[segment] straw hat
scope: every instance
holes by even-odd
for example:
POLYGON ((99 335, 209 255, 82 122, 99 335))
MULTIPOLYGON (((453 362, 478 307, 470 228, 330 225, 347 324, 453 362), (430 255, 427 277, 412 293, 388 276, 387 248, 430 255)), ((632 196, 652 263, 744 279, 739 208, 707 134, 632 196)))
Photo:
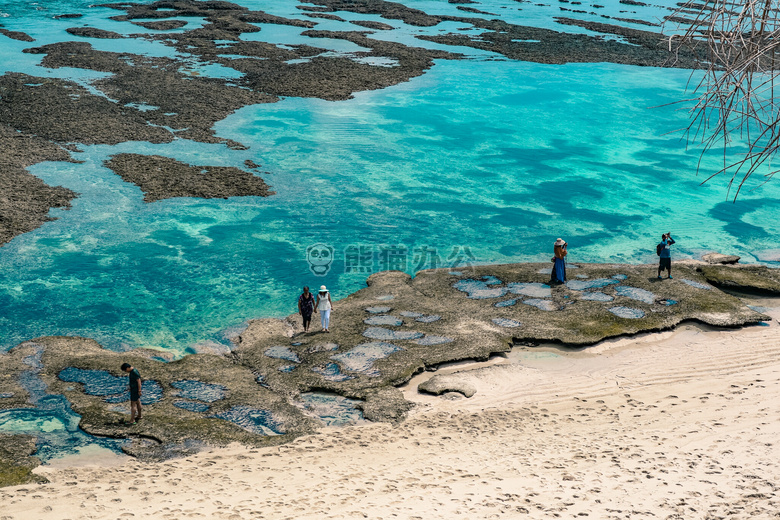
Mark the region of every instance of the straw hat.
POLYGON ((565 243, 563 239, 561 238, 557 238, 554 245, 558 246, 562 246, 565 243))
POLYGON ((328 292, 328 291, 325 285, 322 285, 319 292, 328 292))

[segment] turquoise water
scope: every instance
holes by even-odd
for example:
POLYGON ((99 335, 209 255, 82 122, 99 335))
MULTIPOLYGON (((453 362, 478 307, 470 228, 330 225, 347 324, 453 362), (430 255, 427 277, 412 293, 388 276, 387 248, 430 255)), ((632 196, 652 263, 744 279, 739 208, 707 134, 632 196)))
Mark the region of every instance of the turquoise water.
POLYGON ((33 353, 24 358, 23 362, 28 368, 19 374, 18 383, 29 393, 29 402, 36 408, 21 408, 0 410, 0 432, 11 434, 23 434, 36 436, 36 456, 44 462, 67 455, 80 453, 84 450, 96 450, 107 453, 118 453, 125 441, 94 437, 79 429, 80 416, 74 413, 69 402, 64 396, 49 393, 46 384, 38 377, 43 366, 41 360, 44 348, 40 345, 30 344, 33 349, 33 353))
MULTIPOLYGON (((569 241, 571 262, 656 262, 654 247, 662 232, 671 231, 677 241, 675 257, 693 257, 710 250, 741 255, 749 263, 764 251, 778 249, 780 185, 776 182, 743 193, 735 205, 726 199, 725 183, 718 179, 701 187, 702 176, 696 176, 697 151, 688 151, 673 131, 686 125, 686 113, 673 106, 653 108, 683 97, 688 71, 595 64, 557 66, 480 59, 481 51, 465 61, 438 61, 425 75, 380 91, 362 92, 343 102, 288 98, 274 104, 245 107, 216 125, 218 135, 247 144, 245 152, 185 141, 162 145, 134 142, 111 146, 90 146, 74 156, 84 164, 42 163, 29 170, 50 184, 63 185, 81 194, 70 210, 51 210, 57 220, 0 247, 0 345, 6 349, 32 337, 58 334, 88 336, 115 350, 149 346, 181 355, 228 342, 247 319, 291 314, 300 285, 328 285, 337 299, 361 288, 370 272, 397 267, 409 272, 436 266, 462 269, 476 263, 548 261, 554 239, 560 236, 569 241), (101 165, 108 156, 122 152, 160 154, 193 164, 242 166, 246 158, 262 164, 263 177, 278 194, 271 197, 221 200, 173 199, 144 204, 140 188, 124 182, 101 165), (334 253, 324 276, 314 276, 307 258, 307 248, 318 244, 334 253)), ((14 31, 34 26, 42 42, 73 39, 63 29, 85 23, 127 34, 141 28, 105 19, 118 11, 88 7, 86 2, 47 3, 45 16, 25 3, 0 2, 5 27, 14 31), (52 13, 89 12, 85 19, 50 21, 52 13), (45 18, 56 30, 40 26, 45 18)), ((62 76, 71 70, 46 71, 36 65, 41 56, 20 53, 29 44, 0 37, 3 69, 62 76)), ((171 50, 158 43, 122 40, 123 50, 171 55, 171 50)), ((413 28, 393 19, 397 39, 435 28, 413 28)), ((268 36, 306 40, 297 28, 282 27, 268 36)), ((291 4, 277 3, 275 14, 302 16, 291 4)), ((455 6, 438 2, 413 2, 414 8, 433 4, 448 14, 455 6)), ((89 40, 101 49, 112 50, 117 41, 89 40)), ((355 52, 354 46, 336 41, 332 51, 355 52)), ((85 83, 98 75, 79 70, 78 77, 85 83)), ((202 67, 203 74, 224 75, 224 71, 202 67)), ((514 10, 509 20, 519 22, 523 12, 514 10)), ((261 8, 269 2, 246 2, 250 8, 261 8)), ((718 166, 715 160, 704 162, 705 169, 718 166)), ((489 1, 476 7, 491 11, 489 1)), ((264 31, 244 36, 259 39, 264 31)))

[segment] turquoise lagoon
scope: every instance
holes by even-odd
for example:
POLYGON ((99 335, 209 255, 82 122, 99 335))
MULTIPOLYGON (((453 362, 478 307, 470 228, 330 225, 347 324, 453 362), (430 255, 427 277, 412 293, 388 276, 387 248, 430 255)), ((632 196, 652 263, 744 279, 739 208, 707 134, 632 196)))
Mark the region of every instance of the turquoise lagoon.
MULTIPOLYGON (((385 90, 355 93, 353 99, 336 102, 288 97, 277 103, 245 107, 217 124, 217 134, 249 146, 242 151, 187 141, 161 145, 139 142, 84 147, 73 156, 84 163, 42 163, 29 170, 49 184, 65 186, 80 194, 70 210, 52 210, 53 221, 0 247, 0 344, 5 350, 23 341, 46 335, 86 335, 115 350, 150 346, 179 356, 216 345, 224 347, 248 319, 291 314, 301 285, 327 285, 338 298, 362 288, 369 273, 392 267, 410 272, 436 266, 462 269, 474 264, 548 260, 555 238, 567 238, 571 262, 655 262, 654 247, 662 232, 671 231, 677 241, 675 257, 694 257, 709 250, 738 254, 749 263, 778 248, 780 184, 755 182, 734 204, 727 196, 725 178, 701 184, 705 176, 695 174, 699 151, 687 149, 678 131, 688 123, 684 106, 667 104, 684 98, 689 71, 600 64, 545 65, 512 61, 473 49, 464 61, 439 61, 423 75, 385 90), (124 152, 166 155, 192 164, 242 166, 248 158, 262 165, 262 175, 277 195, 223 200, 173 199, 144 204, 140 188, 123 181, 101 165, 108 156, 124 152), (324 276, 315 276, 306 257, 308 246, 332 247, 333 259, 324 276)), ((106 20, 118 11, 88 8, 86 2, 48 2, 37 11, 28 2, 0 2, 0 20, 9 30, 27 30, 40 40, 33 45, 0 37, 1 68, 32 74, 76 77, 86 85, 97 74, 73 69, 49 70, 37 66, 41 55, 21 54, 21 48, 74 38, 63 29, 85 24, 129 34, 129 24, 106 20), (85 19, 52 22, 52 13, 87 12, 85 19)), ((480 9, 505 8, 507 20, 523 24, 523 8, 534 24, 583 33, 583 29, 555 24, 543 9, 513 2, 483 2, 480 9)), ((437 28, 412 28, 392 19, 395 29, 377 37, 446 49, 412 39, 416 31, 436 32, 437 28)), ((245 6, 301 18, 293 2, 238 2, 245 6)), ((122 41, 123 51, 169 55, 174 52, 156 42, 122 41)), ((410 2, 411 7, 462 15, 450 3, 410 2)), ((306 41, 284 27, 272 36, 277 40, 306 41)), ((116 41, 87 39, 101 49, 118 50, 116 41)), ((718 169, 717 159, 703 162, 704 170, 718 169)), ((225 74, 205 67, 203 73, 225 74)), ((263 31, 245 37, 261 39, 263 31)))

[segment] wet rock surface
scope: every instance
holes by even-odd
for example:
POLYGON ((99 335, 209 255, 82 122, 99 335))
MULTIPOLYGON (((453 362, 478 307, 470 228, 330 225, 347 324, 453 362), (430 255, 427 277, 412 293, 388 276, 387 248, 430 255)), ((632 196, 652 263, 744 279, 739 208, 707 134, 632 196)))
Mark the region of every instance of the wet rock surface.
POLYGON ((29 401, 30 397, 29 393, 19 382, 20 374, 27 368, 23 362, 23 357, 28 354, 24 352, 22 348, 17 347, 14 351, 0 354, 0 409, 31 407, 32 405, 29 401))
POLYGON ((164 458, 190 444, 190 448, 203 444, 228 444, 235 441, 251 445, 267 445, 288 441, 299 435, 313 430, 315 422, 281 396, 257 384, 255 375, 248 368, 236 364, 226 357, 211 355, 192 355, 173 362, 166 362, 158 358, 159 353, 141 349, 126 353, 110 352, 92 340, 67 337, 36 338, 35 343, 43 346, 41 379, 47 384, 50 393, 62 393, 81 417, 80 428, 93 435, 135 440, 123 450, 132 455, 153 458, 164 458), (161 397, 143 407, 143 419, 134 425, 123 424, 129 413, 128 395, 113 399, 78 382, 64 381, 59 374, 72 367, 85 371, 107 372, 106 377, 122 379, 118 384, 125 388, 127 377, 119 368, 125 361, 139 370, 145 382, 153 382, 161 388, 161 397), (199 397, 184 385, 188 382, 198 382, 223 388, 225 392, 216 399, 199 397), (196 412, 173 405, 183 400, 202 402, 209 407, 204 411, 196 412))
POLYGON ((780 294, 780 271, 776 269, 770 269, 764 266, 746 265, 738 266, 710 265, 698 267, 697 271, 711 284, 726 289, 732 289, 761 294, 780 294))
POLYGON ((40 460, 33 456, 36 450, 34 437, 26 435, 13 435, 0 433, 0 487, 32 483, 44 483, 49 481, 43 477, 35 474, 31 471, 40 464, 40 460))
POLYGON ((690 319, 716 326, 732 327, 760 322, 768 317, 745 306, 739 299, 718 290, 693 266, 675 266, 675 280, 657 280, 655 266, 629 266, 581 265, 577 272, 593 281, 577 285, 545 286, 549 276, 537 273, 544 264, 516 264, 478 267, 454 276, 447 270, 422 271, 414 279, 401 272, 380 272, 368 278, 368 287, 334 304, 330 335, 319 332, 302 333, 299 318, 294 315, 282 320, 255 320, 239 338, 234 354, 272 389, 288 395, 320 388, 349 397, 364 398, 365 389, 392 386, 404 383, 420 370, 446 362, 469 359, 487 360, 492 353, 506 352, 513 343, 552 341, 579 348, 610 337, 669 328, 690 319), (269 347, 285 345, 296 361, 266 355, 269 347), (533 300, 533 304, 496 307, 510 293, 516 301, 533 300), (432 322, 420 318, 433 315, 441 318, 432 322), (422 341, 427 338, 446 338, 451 341, 422 341), (378 319, 385 325, 374 325, 378 319), (600 298, 587 298, 594 293, 600 298))
POLYGON ((192 166, 167 157, 132 154, 119 154, 106 161, 105 165, 126 181, 138 185, 144 193, 144 200, 150 202, 175 197, 224 198, 239 196, 267 196, 272 194, 263 180, 250 173, 234 167, 192 166))
POLYGON ((253 321, 240 337, 234 354, 257 374, 261 374, 269 388, 282 392, 324 389, 349 397, 361 398, 365 389, 397 385, 407 381, 416 373, 429 366, 460 359, 488 359, 491 353, 507 351, 510 347, 509 338, 495 332, 499 327, 466 318, 455 319, 456 314, 436 298, 421 292, 408 274, 391 271, 372 275, 368 280, 368 287, 334 304, 332 333, 301 333, 300 322, 295 315, 283 320, 288 326, 274 329, 268 326, 268 320, 253 321), (293 370, 284 373, 278 369, 290 362, 265 356, 266 349, 274 345, 288 345, 301 361, 293 370), (378 306, 389 309, 388 313, 400 321, 401 325, 378 327, 364 322, 378 315, 372 312, 378 306), (420 344, 417 340, 429 336, 450 336, 454 341, 428 345, 420 344), (441 315, 441 320, 425 323, 417 320, 417 315, 441 315), (324 341, 338 345, 337 351, 312 348, 324 341), (382 328, 383 339, 367 337, 365 333, 382 328), (339 374, 347 377, 334 377, 333 363, 339 374))

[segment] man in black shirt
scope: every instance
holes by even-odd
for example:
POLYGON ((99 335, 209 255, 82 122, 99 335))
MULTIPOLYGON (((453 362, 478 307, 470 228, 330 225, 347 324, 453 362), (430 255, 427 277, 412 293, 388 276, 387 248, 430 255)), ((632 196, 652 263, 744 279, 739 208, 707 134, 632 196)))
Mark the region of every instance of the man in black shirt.
POLYGON ((129 373, 130 410, 131 411, 129 424, 136 424, 136 422, 142 418, 142 407, 140 399, 142 391, 142 383, 140 373, 128 363, 124 363, 121 367, 122 371, 129 373))

